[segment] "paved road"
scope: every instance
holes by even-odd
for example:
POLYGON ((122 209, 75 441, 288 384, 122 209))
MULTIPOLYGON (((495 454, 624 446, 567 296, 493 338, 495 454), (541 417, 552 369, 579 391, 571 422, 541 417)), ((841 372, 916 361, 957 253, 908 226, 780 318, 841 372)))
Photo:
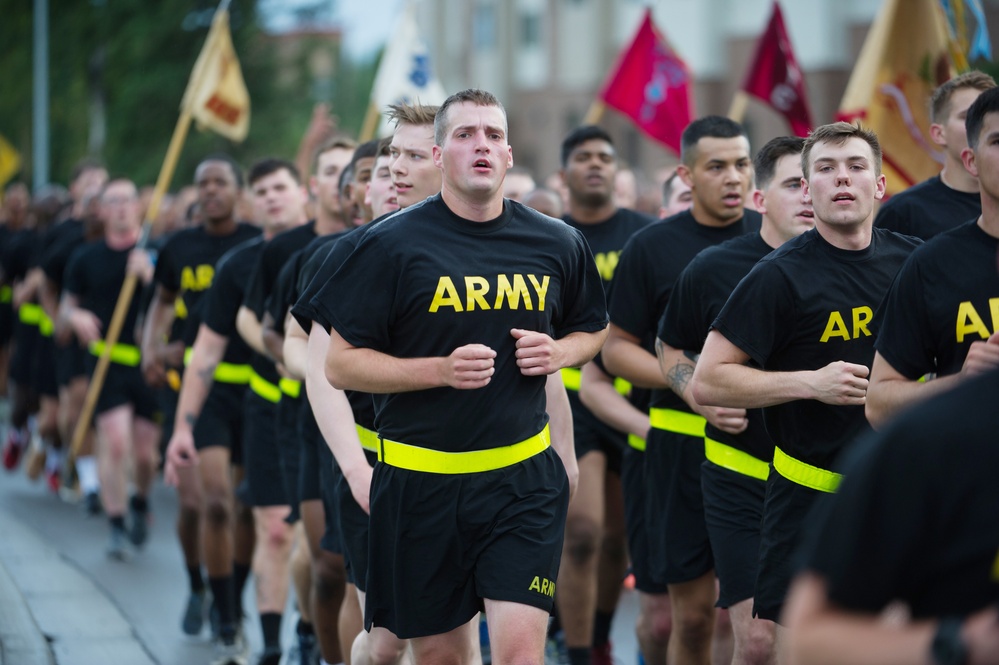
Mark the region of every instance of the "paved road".
MULTIPOLYGON (((85 517, 80 506, 63 503, 38 484, 31 484, 20 471, 11 475, 0 471, 0 665, 195 665, 211 661, 211 648, 207 640, 187 641, 179 630, 179 621, 186 599, 186 575, 173 531, 177 504, 172 490, 157 484, 151 502, 154 519, 149 544, 128 562, 109 560, 104 553, 107 530, 106 519, 85 517)), ((633 629, 637 603, 632 593, 626 593, 615 621, 613 636, 615 657, 620 665, 633 665, 637 659, 633 629)), ((257 654, 261 647, 257 618, 252 615, 246 625, 252 652, 257 654)), ((294 613, 290 609, 285 615, 285 648, 292 644, 294 613)), ((253 587, 249 587, 244 604, 249 614, 253 611, 253 587)))

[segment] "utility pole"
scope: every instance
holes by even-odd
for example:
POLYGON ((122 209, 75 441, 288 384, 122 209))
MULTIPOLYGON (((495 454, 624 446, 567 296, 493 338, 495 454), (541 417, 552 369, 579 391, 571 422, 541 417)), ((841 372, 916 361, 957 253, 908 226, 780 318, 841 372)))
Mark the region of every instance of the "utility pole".
POLYGON ((49 81, 48 72, 49 68, 48 57, 48 0, 34 0, 33 77, 33 135, 32 148, 33 184, 35 191, 49 183, 49 81))

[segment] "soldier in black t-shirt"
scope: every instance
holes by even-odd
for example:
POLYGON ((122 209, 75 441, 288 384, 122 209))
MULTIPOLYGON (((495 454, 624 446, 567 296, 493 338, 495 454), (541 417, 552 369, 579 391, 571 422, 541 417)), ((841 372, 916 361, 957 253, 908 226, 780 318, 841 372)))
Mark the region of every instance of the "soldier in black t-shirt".
MULTIPOLYGON (((196 429, 194 438, 199 464, 171 468, 171 455, 167 455, 169 478, 178 488, 180 503, 178 534, 184 554, 192 590, 184 623, 184 632, 197 635, 201 629, 201 609, 206 597, 200 569, 201 547, 213 597, 220 619, 219 651, 243 652, 236 639, 236 605, 239 591, 234 592, 233 561, 233 495, 230 474, 231 454, 241 451, 241 397, 249 378, 244 359, 239 359, 237 349, 227 349, 215 374, 184 373, 211 386, 205 408, 195 420, 183 422, 196 429)), ((155 275, 156 289, 146 320, 142 347, 144 372, 148 383, 160 386, 165 379, 167 365, 180 366, 196 338, 202 317, 205 297, 214 280, 217 262, 227 251, 259 235, 259 228, 235 220, 234 207, 242 187, 242 172, 227 156, 205 158, 194 173, 204 225, 176 233, 164 246, 158 256, 155 275), (167 344, 167 335, 175 316, 184 321, 181 340, 167 344)))
POLYGON ((792 585, 784 615, 790 636, 790 658, 801 665, 883 665, 887 663, 982 664, 999 665, 999 555, 999 531, 995 527, 995 506, 999 504, 999 483, 994 482, 999 456, 995 433, 999 430, 999 371, 993 370, 902 414, 884 433, 857 442, 850 451, 840 491, 816 508, 809 520, 801 559, 802 569, 792 585), (901 602, 912 616, 902 623, 884 620, 882 610, 901 602))
POLYGON ((89 350, 88 374, 93 372, 98 357, 107 352, 111 361, 95 409, 95 423, 100 439, 97 455, 101 479, 101 502, 112 526, 107 554, 120 560, 128 557, 126 539, 137 547, 143 545, 148 535, 148 497, 156 473, 159 437, 158 412, 155 397, 143 380, 139 367, 140 353, 135 338, 141 291, 135 290, 117 342, 106 352, 104 339, 127 273, 136 274, 148 283, 152 277, 152 265, 145 252, 133 250, 141 232, 142 216, 137 189, 132 181, 117 179, 108 183, 100 196, 101 213, 104 220, 104 239, 84 246, 73 253, 66 270, 59 317, 89 350), (131 515, 131 523, 126 534, 125 516, 128 480, 127 470, 131 458, 135 492, 128 503, 131 515))
POLYGON ((557 572, 570 487, 566 469, 576 461, 564 438, 548 434, 545 394, 548 374, 591 360, 603 340, 606 318, 602 285, 585 242, 576 230, 502 198, 502 178, 512 162, 505 112, 492 94, 470 89, 450 97, 436 114, 434 163, 443 173, 442 194, 396 214, 370 230, 312 303, 332 325, 326 372, 334 386, 374 392, 380 456, 371 485, 371 527, 365 624, 386 626, 402 637, 411 637, 415 663, 438 661, 445 653, 471 660, 469 625, 485 604, 493 658, 501 662, 534 662, 542 652, 557 572), (428 569, 427 560, 442 562, 428 569))
POLYGON ((758 263, 735 290, 713 324, 693 377, 693 397, 699 404, 764 409, 764 423, 775 446, 772 470, 768 477, 761 536, 760 565, 754 600, 754 615, 775 621, 779 618, 790 577, 790 558, 806 513, 820 495, 835 491, 841 477, 832 470, 844 445, 869 427, 862 411, 873 354, 872 315, 902 263, 919 240, 872 227, 874 202, 885 194, 885 179, 880 170, 880 147, 874 133, 842 122, 817 128, 805 143, 802 159, 806 195, 812 200, 816 228, 790 241, 758 263))
POLYGON ((877 427, 905 407, 950 388, 970 376, 999 365, 999 313, 994 306, 999 300, 999 276, 996 272, 996 254, 999 247, 999 214, 991 203, 999 194, 999 167, 990 154, 992 137, 999 127, 999 89, 993 88, 981 94, 967 112, 967 131, 969 148, 965 152, 966 167, 981 183, 982 215, 938 236, 915 252, 901 269, 877 316, 878 334, 866 409, 867 418, 877 427), (933 381, 919 381, 926 374, 936 375, 933 381))
POLYGON ((970 106, 982 92, 995 87, 993 77, 978 71, 969 71, 951 79, 934 90, 930 102, 930 137, 940 149, 944 161, 941 173, 894 195, 882 205, 875 219, 875 226, 926 240, 936 235, 977 217, 981 212, 978 180, 962 165, 962 153, 968 146, 965 130, 965 118, 970 106))
MULTIPOLYGON (((685 496, 699 493, 698 471, 704 459, 704 421, 668 388, 652 348, 659 320, 670 298, 675 280, 682 270, 701 250, 760 228, 760 214, 746 209, 752 176, 749 146, 742 126, 726 118, 709 116, 693 122, 684 130, 680 175, 693 189, 693 208, 647 228, 632 237, 622 253, 610 299, 611 331, 601 357, 610 371, 637 386, 653 389, 650 404, 650 431, 644 456, 644 517, 649 544, 646 552, 632 554, 636 580, 661 597, 652 607, 663 607, 662 593, 668 588, 673 617, 673 635, 669 642, 670 661, 702 662, 709 657, 716 596, 712 557, 701 506, 685 501, 685 496), (647 560, 633 558, 644 553, 647 560)), ((665 656, 661 638, 649 645, 659 664, 665 656)))
MULTIPOLYGON (((802 198, 801 150, 805 139, 782 136, 767 143, 756 155, 754 167, 758 189, 754 193, 754 205, 763 214, 760 234, 747 234, 700 252, 680 274, 660 323, 656 347, 667 385, 695 412, 705 417, 704 460, 700 476, 703 509, 720 589, 717 606, 729 609, 734 634, 735 662, 768 662, 773 658, 774 624, 751 618, 759 545, 759 527, 762 516, 765 484, 774 447, 764 427, 761 411, 701 406, 694 401, 690 391, 690 379, 709 328, 737 284, 758 261, 780 245, 814 226, 811 206, 802 198)), ((691 492, 686 502, 697 505, 700 499, 691 492)))
MULTIPOLYGON (((305 380, 311 410, 323 438, 322 445, 334 454, 337 462, 332 500, 327 502, 327 528, 321 542, 323 548, 341 550, 346 566, 348 600, 341 613, 345 627, 344 638, 353 633, 352 653, 379 665, 396 663, 406 651, 407 643, 383 627, 372 627, 367 633, 362 628, 368 558, 368 494, 375 457, 376 443, 373 402, 370 394, 353 391, 338 391, 329 384, 323 370, 329 344, 328 328, 311 322, 323 319, 310 304, 314 295, 329 279, 370 226, 339 235, 321 238, 306 249, 310 256, 304 260, 297 287, 301 295, 293 308, 285 343, 286 366, 305 380)), ((433 120, 437 107, 401 104, 389 107, 388 115, 397 125, 392 141, 380 150, 366 194, 376 218, 373 225, 399 208, 393 179, 404 178, 407 189, 406 200, 422 200, 441 191, 441 174, 430 158, 433 147, 433 120)))
MULTIPOLYGON (((572 409, 575 450, 580 469, 579 488, 568 508, 565 540, 556 597, 571 665, 585 665, 590 662, 591 653, 603 652, 603 663, 609 655, 609 631, 621 588, 617 581, 623 578, 627 566, 621 481, 621 461, 627 435, 602 423, 579 400, 581 369, 573 367, 561 371, 572 409), (598 576, 605 582, 598 585, 598 576)), ((569 208, 562 220, 579 231, 587 241, 607 292, 610 288, 620 252, 629 238, 652 221, 649 217, 617 206, 613 200, 617 157, 610 136, 597 126, 589 125, 575 129, 564 139, 561 150, 562 176, 569 193, 569 208)), ((625 396, 618 396, 619 403, 628 404, 625 396)), ((631 388, 619 381, 625 393, 631 388)))

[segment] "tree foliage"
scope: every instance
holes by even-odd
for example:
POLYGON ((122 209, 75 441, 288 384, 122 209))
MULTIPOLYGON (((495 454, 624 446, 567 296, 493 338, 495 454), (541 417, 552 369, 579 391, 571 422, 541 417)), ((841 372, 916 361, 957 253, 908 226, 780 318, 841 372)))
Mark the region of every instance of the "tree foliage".
MULTIPOLYGON (((75 162, 87 155, 102 159, 113 173, 130 176, 142 185, 155 182, 178 117, 180 101, 194 63, 207 35, 216 3, 203 0, 95 0, 59 3, 49 2, 50 180, 65 182, 75 162), (92 120, 103 99, 106 135, 103 145, 91 151, 92 120)), ((267 154, 293 158, 318 94, 329 94, 344 131, 358 131, 373 75, 371 66, 340 62, 338 42, 325 36, 307 37, 313 48, 331 48, 336 65, 332 85, 317 87, 308 71, 307 50, 279 61, 277 39, 262 32, 254 0, 233 0, 230 8, 233 39, 252 102, 250 134, 244 144, 234 144, 219 136, 191 129, 173 179, 173 189, 190 181, 198 160, 208 152, 226 151, 245 164, 267 154)), ((22 176, 26 181, 31 174, 32 106, 32 3, 24 1, 9 7, 0 23, 0 84, 0 131, 22 154, 22 176)))

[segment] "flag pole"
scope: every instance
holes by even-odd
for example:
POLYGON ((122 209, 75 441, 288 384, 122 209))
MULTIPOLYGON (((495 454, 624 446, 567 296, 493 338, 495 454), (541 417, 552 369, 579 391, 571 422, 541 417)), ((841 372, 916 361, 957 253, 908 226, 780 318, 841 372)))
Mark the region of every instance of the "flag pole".
POLYGON ((729 119, 742 124, 749 102, 749 96, 745 91, 740 89, 735 93, 727 115, 729 119))
POLYGON ((595 100, 591 105, 588 110, 582 121, 582 125, 593 125, 599 123, 605 111, 606 107, 604 103, 599 100, 595 100))
POLYGON ((362 143, 369 141, 374 137, 381 114, 377 105, 372 101, 368 107, 359 136, 358 140, 362 143))

